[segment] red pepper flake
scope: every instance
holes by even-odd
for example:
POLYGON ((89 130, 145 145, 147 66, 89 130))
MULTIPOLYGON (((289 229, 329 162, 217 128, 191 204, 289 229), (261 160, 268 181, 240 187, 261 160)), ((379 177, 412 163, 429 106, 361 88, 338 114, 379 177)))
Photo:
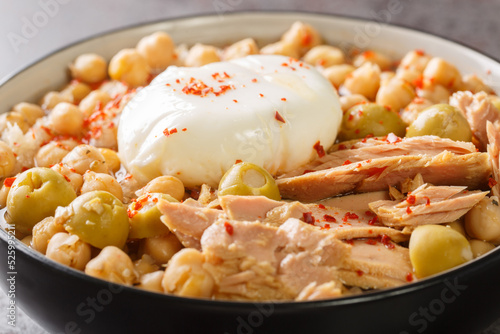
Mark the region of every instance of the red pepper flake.
POLYGON ((362 58, 363 56, 366 60, 367 59, 375 57, 375 53, 373 51, 369 50, 362 52, 362 58))
POLYGON ((69 177, 65 175, 63 175, 63 176, 67 182, 71 182, 71 181, 69 177))
POLYGON ((424 51, 420 49, 416 49, 415 52, 418 56, 424 56, 425 54, 425 52, 424 51))
POLYGON ((301 43, 303 46, 307 46, 311 44, 313 38, 312 37, 311 33, 307 32, 306 31, 302 37, 301 42, 301 43))
POLYGON ((390 237, 384 234, 383 234, 379 236, 380 240, 380 241, 386 248, 390 249, 394 249, 395 247, 395 246, 391 241, 390 237))
POLYGON ((407 207, 406 210, 406 212, 408 215, 412 213, 412 211, 410 207, 407 207))
POLYGON ((369 220, 368 224, 373 226, 374 225, 378 225, 378 216, 375 216, 375 217, 369 220))
POLYGON ((361 277, 362 275, 363 277, 364 272, 361 270, 356 270, 356 274, 361 277))
POLYGON ((274 118, 278 121, 280 122, 285 123, 285 119, 282 117, 278 111, 276 111, 275 116, 274 118))
POLYGON ((47 127, 42 125, 42 126, 39 127, 46 132, 49 136, 52 136, 53 135, 52 130, 47 127))
POLYGON ((430 198, 426 196, 422 197, 425 198, 426 198, 426 206, 429 206, 431 203, 430 198))
POLYGON ((3 183, 5 187, 11 187, 14 182, 17 179, 14 177, 9 177, 4 179, 3 183))
POLYGON ((496 184, 497 186, 497 181, 490 177, 488 182, 488 186, 491 188, 493 188, 496 184))
POLYGON ((178 79, 176 79, 176 83, 179 84, 180 84, 180 80, 178 79))
POLYGON ((343 164, 343 166, 346 165, 348 165, 352 163, 350 160, 345 160, 343 164))
POLYGON ((24 166, 23 166, 21 170, 23 172, 29 169, 28 167, 24 166))
POLYGON ((338 150, 344 150, 348 148, 344 145, 344 144, 340 144, 338 147, 338 150))
POLYGON ((354 119, 354 115, 353 114, 349 114, 348 119, 348 121, 352 121, 354 119))
POLYGON ((330 229, 330 224, 323 224, 325 225, 321 227, 322 231, 324 229, 330 229))
POLYGON ((312 215, 312 212, 304 212, 303 215, 303 221, 308 224, 314 225, 315 219, 312 215))
POLYGON ((242 160, 238 159, 235 161, 235 164, 238 164, 242 162, 242 160))
POLYGON ((282 101, 286 101, 286 98, 281 98, 282 101))
POLYGON ((410 205, 414 205, 416 202, 416 197, 413 195, 408 195, 407 200, 406 198, 406 202, 410 204, 410 205))
POLYGON ((325 151, 323 147, 320 143, 320 141, 317 141, 314 145, 313 147, 316 151, 318 155, 320 158, 324 156, 325 156, 325 151))
POLYGON ((343 218, 341 219, 345 222, 347 222, 348 219, 358 219, 359 217, 358 215, 354 213, 346 212, 343 218))
POLYGON ((373 239, 368 239, 364 242, 367 244, 371 245, 375 245, 377 244, 377 240, 373 239))
POLYGON ((326 214, 323 217, 325 221, 330 222, 336 222, 336 218, 330 215, 326 214))
POLYGON ((24 196, 27 198, 30 198, 30 196, 28 195, 24 196))
POLYGON ((354 133, 355 131, 355 134, 359 134, 360 133, 360 129, 355 129, 354 133))
POLYGON ((183 128, 182 130, 183 132, 187 131, 187 128, 183 128))
POLYGON ((228 234, 232 236, 234 232, 233 226, 228 222, 225 222, 224 225, 225 229, 228 234))
POLYGON ((254 77, 251 81, 255 83, 257 82, 257 79, 255 78, 254 77))
POLYGON ((260 97, 264 97, 264 95, 260 93, 259 94, 260 97))
POLYGON ((415 88, 423 89, 424 84, 423 77, 421 74, 417 79, 413 80, 413 86, 417 87, 415 88))
POLYGON ((169 83, 167 83, 166 86, 170 87, 172 85, 169 83))
POLYGON ((413 274, 409 272, 409 273, 406 274, 406 281, 408 282, 412 282, 413 280, 413 274))
POLYGON ((286 63, 282 63, 281 66, 285 67, 290 66, 286 63))
POLYGON ((322 204, 318 204, 318 208, 322 209, 326 209, 326 207, 322 204))
POLYGON ((167 137, 168 137, 173 134, 178 132, 176 128, 174 128, 170 130, 168 128, 164 128, 166 129, 163 132, 163 134, 167 137))
POLYGON ((233 99, 233 102, 237 103, 239 102, 235 99, 233 99))

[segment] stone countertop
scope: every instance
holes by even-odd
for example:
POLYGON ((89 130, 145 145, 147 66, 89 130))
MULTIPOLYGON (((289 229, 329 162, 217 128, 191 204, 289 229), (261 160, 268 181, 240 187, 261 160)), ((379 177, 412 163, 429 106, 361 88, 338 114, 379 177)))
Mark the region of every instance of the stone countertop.
MULTIPOLYGON (((77 1, 73 0, 32 0, 26 1, 2 0, 0 7, 0 82, 4 78, 40 58, 66 45, 99 33, 140 23, 181 16, 232 11, 257 10, 294 10, 327 13, 365 18, 391 24, 401 25, 436 34, 469 46, 500 60, 500 44, 497 39, 500 34, 500 21, 497 16, 500 11, 500 1, 496 0, 358 0, 344 1, 312 0, 308 1, 298 0, 214 0, 208 1, 198 0, 184 1, 162 0, 130 0, 112 1, 90 0, 77 1), (396 14, 391 14, 386 10, 392 5, 400 6, 401 10, 396 14)), ((6 316, 8 299, 4 293, 0 291, 0 334, 41 334, 46 332, 33 322, 19 308, 17 315, 17 326, 13 328, 7 325, 6 316)), ((500 333, 500 319, 485 330, 481 334, 500 333)))

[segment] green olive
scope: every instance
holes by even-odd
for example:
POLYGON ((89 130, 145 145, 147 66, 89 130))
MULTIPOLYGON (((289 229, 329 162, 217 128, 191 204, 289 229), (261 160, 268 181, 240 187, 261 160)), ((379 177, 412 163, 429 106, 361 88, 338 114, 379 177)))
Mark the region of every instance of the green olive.
POLYGON ((387 108, 375 103, 364 103, 353 106, 344 113, 340 132, 338 138, 342 141, 363 138, 370 135, 377 137, 386 135, 392 132, 399 137, 403 137, 405 133, 406 125, 397 113, 392 111, 387 108))
POLYGON ((69 233, 77 235, 80 239, 96 247, 101 249, 107 246, 114 246, 121 248, 125 245, 129 232, 129 224, 127 210, 120 200, 110 193, 105 191, 96 190, 83 194, 75 199, 66 209, 62 215, 67 216, 65 224, 65 228, 69 233))
POLYGON ((264 169, 252 163, 242 162, 234 165, 224 174, 219 184, 218 193, 219 196, 230 195, 241 195, 246 196, 250 195, 259 196, 265 196, 274 200, 280 200, 281 198, 278 188, 272 175, 264 169))
POLYGON ((412 124, 408 127, 406 135, 407 137, 411 137, 427 135, 431 135, 438 136, 442 138, 448 138, 457 141, 463 141, 470 142, 472 139, 472 132, 469 124, 467 120, 460 110, 448 104, 438 104, 429 107, 423 110, 412 124))
POLYGON ((411 235, 409 246, 410 259, 416 275, 420 278, 423 278, 449 269, 471 260, 473 256, 470 245, 466 238, 459 232, 451 228, 440 225, 423 225, 417 227, 411 235))
POLYGON ((158 200, 163 199, 172 202, 178 202, 176 199, 169 195, 160 193, 148 193, 139 197, 130 204, 127 211, 128 212, 130 227, 129 238, 134 239, 140 239, 166 235, 170 231, 166 225, 160 220, 161 214, 157 206, 158 200))
POLYGON ((7 209, 7 218, 8 222, 16 225, 16 231, 25 234, 30 234, 34 225, 49 216, 53 216, 57 207, 67 205, 77 197, 71 185, 62 175, 49 168, 36 167, 27 170, 16 177, 9 192, 6 203, 7 209))

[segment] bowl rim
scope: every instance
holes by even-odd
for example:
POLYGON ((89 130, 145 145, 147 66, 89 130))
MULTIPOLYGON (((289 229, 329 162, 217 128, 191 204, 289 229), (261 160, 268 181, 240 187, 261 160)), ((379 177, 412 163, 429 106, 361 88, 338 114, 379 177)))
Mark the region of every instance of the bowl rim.
MULTIPOLYGON (((375 290, 356 295, 345 296, 332 299, 305 301, 235 301, 182 297, 171 294, 163 294, 125 285, 114 283, 87 275, 83 272, 61 264, 49 258, 24 244, 21 240, 14 238, 15 249, 20 251, 25 255, 45 266, 58 271, 73 278, 86 280, 97 286, 107 287, 111 285, 118 289, 155 298, 160 298, 183 304, 195 304, 203 306, 245 309, 250 306, 274 304, 275 311, 283 311, 292 310, 297 308, 306 309, 347 305, 353 305, 369 301, 375 301, 394 296, 407 294, 441 284, 489 265, 491 262, 500 261, 500 246, 491 251, 469 262, 450 269, 444 272, 397 287, 375 290)), ((11 80, 40 62, 61 52, 88 41, 112 34, 166 22, 182 21, 192 19, 217 17, 218 13, 197 13, 131 24, 116 28, 106 30, 80 39, 55 49, 14 71, 9 73, 0 79, 0 89, 11 80)), ((235 10, 222 15, 239 16, 278 15, 302 15, 298 20, 308 17, 318 17, 336 19, 345 19, 362 23, 378 22, 357 16, 323 13, 310 11, 270 9, 272 10, 235 10)), ((441 39, 473 51, 499 64, 500 59, 486 53, 463 43, 438 34, 417 29, 400 24, 382 22, 382 25, 405 31, 417 32, 427 36, 441 39)), ((9 234, 4 228, 0 228, 0 240, 8 244, 9 234)))

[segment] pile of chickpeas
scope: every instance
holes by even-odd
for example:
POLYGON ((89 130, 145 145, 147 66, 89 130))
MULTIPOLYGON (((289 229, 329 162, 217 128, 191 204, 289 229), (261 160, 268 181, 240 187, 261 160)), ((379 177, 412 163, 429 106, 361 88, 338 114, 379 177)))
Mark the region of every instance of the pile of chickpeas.
MULTIPOLYGON (((181 180, 171 175, 160 176, 146 184, 140 183, 124 169, 117 153, 117 131, 121 111, 139 90, 169 66, 202 66, 209 63, 257 54, 278 54, 300 59, 317 67, 339 92, 342 110, 346 113, 351 107, 362 104, 377 104, 402 121, 405 127, 413 122, 426 107, 447 102, 451 94, 459 90, 494 92, 476 75, 462 76, 452 64, 440 58, 430 56, 419 50, 409 51, 398 63, 374 49, 355 54, 347 54, 337 47, 323 44, 320 34, 308 24, 295 22, 279 41, 260 48, 250 37, 223 48, 198 43, 189 48, 185 45, 176 45, 166 32, 157 32, 142 38, 135 47, 121 50, 108 61, 96 53, 81 54, 69 66, 70 82, 60 90, 48 92, 38 104, 25 102, 13 106, 11 111, 0 116, 0 178, 4 180, 0 193, 0 206, 6 210, 5 221, 16 226, 16 234, 24 243, 53 260, 102 279, 160 292, 180 291, 180 295, 203 296, 199 286, 186 284, 181 290, 176 286, 185 261, 198 261, 187 256, 168 265, 169 259, 184 247, 160 220, 161 215, 156 205, 160 197, 173 202, 185 200, 197 191, 185 188, 181 180)), ((345 135, 344 139, 362 138, 366 134, 357 132, 345 135)), ((202 190, 201 198, 213 200, 213 192, 202 190)))

